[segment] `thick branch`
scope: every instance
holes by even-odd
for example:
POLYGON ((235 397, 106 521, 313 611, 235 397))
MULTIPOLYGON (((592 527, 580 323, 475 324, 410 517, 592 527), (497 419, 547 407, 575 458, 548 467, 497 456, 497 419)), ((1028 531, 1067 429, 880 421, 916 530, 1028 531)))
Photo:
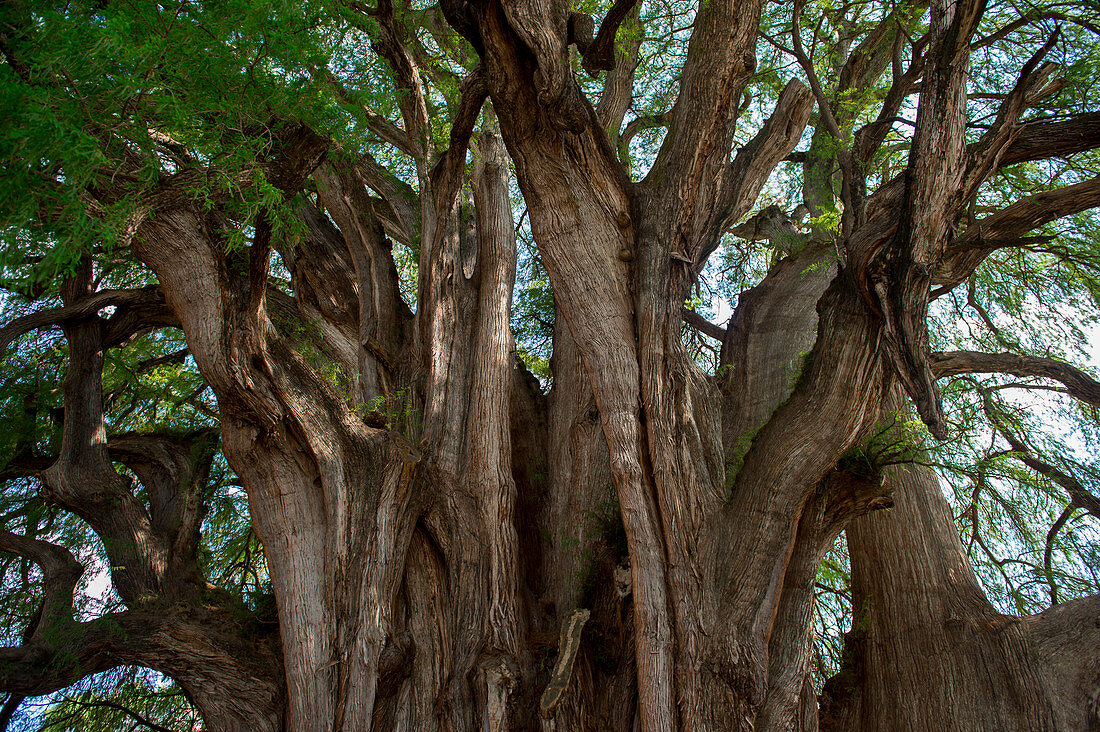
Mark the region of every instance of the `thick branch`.
POLYGON ((89 622, 52 625, 48 637, 37 638, 22 646, 0 649, 0 689, 30 697, 59 691, 92 674, 99 673, 124 664, 136 664, 155 669, 173 678, 199 707, 208 722, 216 722, 221 729, 274 731, 282 729, 282 663, 272 647, 272 636, 242 622, 241 608, 226 609, 208 602, 201 606, 157 606, 106 615, 89 622))
POLYGON ((1038 377, 1056 380, 1066 386, 1070 395, 1093 406, 1100 406, 1100 383, 1082 371, 1066 363, 1050 358, 1030 356, 1008 353, 985 353, 970 351, 952 351, 954 352, 933 353, 931 358, 933 372, 937 378, 973 373, 1007 373, 1019 377, 1038 377))
POLYGON ((1058 122, 1034 122, 1023 125, 1009 147, 1003 153, 999 161, 1000 167, 1036 160, 1064 157, 1100 146, 1100 112, 1092 112, 1079 115, 1067 120, 1058 122))
POLYGON ((385 228, 388 235, 409 247, 418 237, 421 227, 418 195, 412 187, 392 174, 369 155, 364 155, 356 166, 365 183, 381 197, 387 206, 375 209, 385 228))
POLYGON ((33 643, 52 636, 54 632, 72 623, 73 611, 73 596, 76 584, 84 572, 84 568, 68 550, 49 542, 20 535, 0 529, 0 552, 5 552, 29 559, 39 566, 43 575, 45 587, 43 605, 38 622, 28 641, 33 643))
POLYGON ((486 72, 484 66, 479 66, 464 80, 459 106, 452 125, 449 147, 433 169, 431 175, 435 206, 438 219, 435 230, 436 241, 431 246, 438 246, 438 240, 446 230, 446 222, 456 203, 462 183, 468 146, 481 109, 489 95, 486 72))
POLYGON ((579 41, 578 46, 582 53, 583 66, 588 73, 594 76, 598 71, 610 70, 615 67, 615 36, 621 24, 638 4, 638 0, 616 0, 605 16, 594 39, 589 42, 584 42, 584 48, 579 41))
MULTIPOLYGON (((112 566, 115 585, 124 600, 133 601, 144 594, 183 588, 162 586, 167 566, 167 547, 152 529, 147 512, 115 470, 108 455, 103 407, 102 373, 104 360, 104 323, 94 314, 85 318, 68 320, 63 327, 69 346, 69 361, 63 389, 65 413, 60 450, 56 462, 42 473, 44 495, 85 519, 103 539, 112 566)), ((62 296, 67 308, 90 297, 91 265, 85 261, 74 276, 67 279, 62 288, 62 296)))
MULTIPOLYGON (((60 325, 71 320, 89 317, 108 307, 116 307, 116 316, 125 310, 135 327, 153 327, 163 320, 161 316, 151 320, 141 319, 142 314, 164 315, 158 306, 164 306, 164 298, 159 286, 153 285, 138 289, 116 290, 103 290, 84 297, 73 303, 29 314, 18 318, 0 329, 0 354, 4 351, 15 339, 35 329, 60 325)), ((127 329, 112 328, 114 341, 121 341, 127 329)), ((125 318, 120 318, 116 322, 121 323, 125 318)))
POLYGON ((196 570, 194 562, 198 548, 200 526, 205 513, 205 501, 210 469, 218 443, 217 431, 207 429, 184 435, 158 434, 129 434, 113 436, 108 445, 112 458, 119 460, 137 475, 146 489, 153 528, 171 549, 169 561, 174 565, 169 573, 180 578, 196 570))
POLYGON ((639 60, 639 52, 644 35, 641 31, 639 15, 640 4, 635 2, 626 21, 628 30, 623 40, 613 46, 613 68, 606 76, 596 112, 600 125, 604 128, 613 144, 618 145, 619 132, 624 118, 632 102, 635 74, 639 60))
POLYGON ((1057 219, 1100 205, 1100 175, 1091 179, 1055 190, 1042 192, 1013 204, 973 224, 951 242, 943 257, 933 272, 932 282, 940 287, 936 293, 948 291, 967 279, 991 252, 1004 246, 1017 246, 1033 242, 1020 238, 1028 232, 1057 219))
MULTIPOLYGON (((890 363, 933 435, 942 439, 947 433, 939 391, 928 362, 927 308, 932 269, 942 257, 948 241, 951 221, 958 209, 965 168, 966 79, 970 39, 985 8, 985 0, 972 0, 952 4, 936 2, 932 8, 933 44, 929 59, 933 62, 925 72, 912 147, 905 177, 906 204, 892 241, 873 253, 877 260, 866 270, 883 323, 883 341, 890 363)), ((864 284, 864 298, 872 297, 864 284)))
POLYGON ((722 232, 749 211, 774 168, 795 148, 809 120, 814 98, 809 89, 798 80, 792 79, 781 93, 771 116, 755 137, 739 150, 731 165, 719 198, 714 228, 709 232, 710 236, 695 258, 695 271, 700 271, 706 260, 718 245, 722 232))
POLYGON ((669 197, 670 212, 676 217, 666 227, 676 240, 668 242, 671 249, 693 257, 698 242, 706 239, 717 226, 715 211, 720 192, 729 173, 728 164, 737 104, 745 85, 756 68, 755 46, 761 7, 759 0, 717 0, 700 5, 683 69, 678 97, 670 115, 669 130, 645 183, 661 181, 662 195, 669 197))
POLYGON ((721 343, 724 342, 727 332, 725 328, 711 322, 697 312, 684 308, 683 313, 683 318, 684 322, 696 330, 705 335, 717 340, 721 343))

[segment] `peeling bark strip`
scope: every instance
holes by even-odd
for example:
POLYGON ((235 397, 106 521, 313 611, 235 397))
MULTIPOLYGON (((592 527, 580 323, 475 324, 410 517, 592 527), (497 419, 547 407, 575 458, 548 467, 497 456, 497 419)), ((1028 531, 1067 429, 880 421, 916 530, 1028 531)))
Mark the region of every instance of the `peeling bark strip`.
POLYGON ((567 624, 562 626, 558 657, 551 680, 541 698, 541 711, 544 718, 551 718, 571 678, 574 663, 580 647, 583 629, 591 614, 588 609, 577 609, 570 617, 567 624))

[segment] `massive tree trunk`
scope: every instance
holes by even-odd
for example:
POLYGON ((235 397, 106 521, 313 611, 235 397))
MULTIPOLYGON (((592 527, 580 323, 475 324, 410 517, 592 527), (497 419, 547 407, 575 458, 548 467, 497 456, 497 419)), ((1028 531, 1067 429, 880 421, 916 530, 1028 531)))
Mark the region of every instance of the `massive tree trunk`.
POLYGON ((1070 602, 1029 617, 1006 616, 994 610, 974 575, 935 475, 921 466, 902 469, 890 478, 895 508, 856 519, 846 531, 852 570, 853 625, 845 640, 845 666, 824 688, 821 729, 947 729, 1093 730, 1100 722, 1100 678, 1095 661, 1085 649, 1095 649, 1099 641, 1097 597, 1070 602))
MULTIPOLYGON (((62 322, 70 348, 61 454, 43 474, 46 496, 85 519, 107 544, 116 590, 130 609, 113 617, 128 639, 110 641, 106 622, 72 622, 75 559, 60 547, 3 532, 0 547, 40 564, 48 586, 40 623, 21 648, 3 650, 0 687, 23 694, 50 692, 85 671, 138 662, 174 677, 217 729, 360 730, 813 730, 820 719, 810 674, 815 577, 823 555, 846 527, 852 560, 855 623, 845 670, 825 688, 820 725, 832 729, 1088 729, 1097 723, 1098 666, 1072 649, 1096 644, 1095 597, 1022 619, 997 615, 977 584, 933 476, 916 468, 891 477, 844 460, 907 397, 936 435, 945 428, 936 377, 983 368, 1038 370, 1095 399, 1095 383, 1047 364, 929 353, 926 317, 934 286, 954 288, 995 248, 1038 225, 1100 202, 1095 180, 1045 194, 963 227, 964 210, 984 178, 1000 165, 1042 157, 1017 123, 1034 63, 980 144, 965 149, 965 68, 982 1, 934 2, 927 63, 915 52, 908 72, 892 54, 905 33, 894 13, 851 54, 836 96, 864 93, 893 60, 898 93, 887 96, 878 122, 852 133, 858 113, 837 114, 797 41, 810 85, 789 81, 760 132, 733 153, 738 102, 755 68, 760 0, 714 0, 699 7, 667 133, 647 176, 635 182, 617 147, 641 40, 612 50, 618 24, 637 22, 637 2, 617 2, 594 39, 590 19, 553 0, 445 1, 441 11, 479 56, 460 91, 447 150, 432 148, 430 95, 391 2, 370 9, 372 44, 393 72, 404 130, 372 117, 377 135, 411 158, 414 187, 301 125, 274 122, 261 170, 293 202, 305 233, 286 237, 268 208, 241 222, 221 200, 192 203, 188 170, 165 176, 132 223, 131 252, 159 281, 151 316, 136 325, 125 320, 125 298, 95 292, 88 264, 66 284, 62 313, 15 328, 62 322), (102 352, 151 327, 178 327, 217 403, 224 456, 243 484, 275 594, 278 636, 232 619, 256 616, 201 580, 197 558, 203 488, 213 452, 212 434, 106 436, 102 352), (773 170, 800 142, 816 101, 822 125, 805 157, 805 199, 815 213, 842 203, 841 223, 799 233, 785 217, 754 216, 751 235, 770 239, 774 264, 760 283, 740 295, 728 327, 702 326, 722 342, 718 373, 705 374, 685 348, 683 303, 727 230, 750 212, 773 170), (510 323, 517 259, 509 160, 554 294, 552 389, 546 395, 516 357, 510 323), (918 79, 922 97, 907 171, 868 196, 862 172, 918 79), (573 75, 573 44, 587 70, 609 70, 599 105, 590 104, 573 75), (418 253, 416 303, 404 301, 393 247, 418 253), (56 632, 85 638, 77 665, 41 672, 64 653, 56 632), (274 253, 290 272, 289 295, 269 276, 274 253), (222 233, 251 230, 247 251, 225 247, 222 233), (111 461, 137 475, 149 499, 141 502, 111 461)), ((1095 147, 1081 132, 1050 125, 1047 134, 1072 138, 1062 151, 1095 147)))

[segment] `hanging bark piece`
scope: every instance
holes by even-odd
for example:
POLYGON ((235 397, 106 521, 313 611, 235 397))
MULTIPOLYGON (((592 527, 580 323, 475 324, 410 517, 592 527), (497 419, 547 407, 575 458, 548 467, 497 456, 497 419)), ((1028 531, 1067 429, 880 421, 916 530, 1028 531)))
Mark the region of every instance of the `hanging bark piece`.
POLYGON ((582 608, 574 611, 567 624, 563 625, 559 645, 559 653, 552 679, 541 698, 541 712, 544 718, 550 719, 568 685, 577 653, 580 647, 583 629, 590 616, 590 610, 582 608))

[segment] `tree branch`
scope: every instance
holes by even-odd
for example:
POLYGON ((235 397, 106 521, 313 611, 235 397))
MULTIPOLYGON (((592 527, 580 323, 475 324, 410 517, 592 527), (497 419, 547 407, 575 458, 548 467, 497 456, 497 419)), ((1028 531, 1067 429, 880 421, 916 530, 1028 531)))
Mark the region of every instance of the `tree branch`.
POLYGON ((318 68, 310 66, 310 73, 318 77, 332 88, 340 99, 346 103, 356 106, 364 116, 368 129, 385 142, 390 144, 403 153, 415 159, 418 152, 410 142, 406 133, 395 124, 367 107, 326 68, 318 68))
POLYGON ((0 529, 0 551, 29 559, 39 566, 43 574, 45 586, 43 604, 37 626, 28 641, 32 643, 51 636, 52 632, 72 624, 72 604, 76 585, 85 569, 67 549, 43 540, 31 538, 0 529))
POLYGON ((380 196, 386 206, 376 207, 376 211, 388 235, 409 247, 418 237, 421 229, 418 194, 411 186, 397 178, 377 162, 372 156, 365 154, 359 161, 356 167, 366 185, 380 196))
POLYGON ((1065 385, 1069 394, 1077 399, 1094 406, 1100 406, 1100 383, 1079 369, 1055 359, 1009 353, 986 353, 970 351, 935 352, 931 356, 932 370, 936 377, 940 378, 973 373, 1007 373, 1019 377, 1039 377, 1055 380, 1065 385))
MULTIPOLYGON (((869 281, 883 325, 883 342, 890 364, 933 435, 943 440, 947 433, 939 391, 928 362, 927 311, 932 270, 943 256, 950 232, 950 224, 959 207, 959 187, 964 179, 966 104, 966 83, 970 40, 985 9, 985 0, 966 0, 946 6, 934 3, 932 7, 932 34, 934 39, 921 91, 916 127, 905 178, 905 206, 891 242, 874 251, 853 253, 856 257, 875 258, 859 275, 869 281)), ((871 297, 864 284, 864 298, 871 297)))
POLYGON ((218 430, 210 428, 183 435, 157 433, 112 435, 107 444, 111 457, 123 463, 140 479, 148 497, 153 528, 171 548, 170 561, 176 564, 171 573, 179 578, 196 569, 193 565, 198 548, 200 526, 205 513, 205 502, 210 468, 218 445, 218 430))
POLYGON ((757 64, 755 49, 762 2, 758 0, 717 0, 699 5, 682 73, 678 97, 670 113, 669 128, 655 161, 643 184, 658 180, 669 201, 664 202, 676 217, 664 226, 674 239, 666 244, 671 251, 679 251, 693 260, 717 225, 716 205, 728 168, 737 104, 757 64))
POLYGON ((1024 234, 1054 220, 1100 205, 1100 175, 1091 179, 1055 190, 1042 192, 1008 206, 966 228, 963 233, 951 241, 932 273, 932 283, 941 287, 933 294, 937 296, 953 288, 968 278, 991 252, 1001 247, 1018 246, 1034 243, 1036 239, 1023 239, 1024 234))
POLYGON ((1064 157, 1100 146, 1100 111, 1075 116, 1067 120, 1055 122, 1032 122, 1023 125, 999 160, 1000 167, 1036 160, 1064 157))
POLYGON ((430 122, 419 70, 412 55, 406 47, 403 38, 404 30, 395 18, 393 0, 378 0, 377 9, 369 12, 379 24, 382 33, 371 33, 371 45, 375 52, 386 59, 395 76, 396 85, 404 92, 398 94, 398 102, 404 121, 409 151, 423 174, 430 163, 430 122))
MULTIPOLYGON (((599 30, 593 41, 590 31, 587 39, 573 38, 581 52, 583 67, 592 77, 600 71, 610 70, 615 67, 615 37, 621 24, 638 4, 638 0, 615 0, 601 23, 599 30)), ((572 29, 574 16, 581 15, 573 12, 570 18, 572 29)))
POLYGON ((701 333, 723 343, 727 333, 726 329, 711 322, 697 312, 684 308, 682 312, 684 322, 701 333))
POLYGON ((1009 429, 999 417, 993 405, 990 390, 980 388, 984 413, 998 433, 1008 442, 1012 450, 1011 456, 1019 460, 1040 474, 1046 477, 1066 491, 1073 505, 1079 506, 1100 520, 1100 499, 1089 491, 1074 477, 1036 456, 1024 441, 1009 429))
POLYGON ((74 698, 68 698, 66 701, 71 704, 87 708, 106 708, 118 711, 131 718, 144 727, 159 732, 173 732, 173 731, 161 725, 157 724, 130 708, 107 699, 99 699, 92 701, 86 701, 74 698))
POLYGON ((721 234, 750 210, 772 171, 797 145, 808 122, 813 106, 814 97, 808 88, 793 78, 784 88, 770 117, 758 133, 738 152, 730 166, 718 199, 715 226, 709 231, 703 247, 694 257, 694 270, 698 273, 720 242, 721 234))
POLYGON ((452 125, 449 147, 432 170, 431 179, 437 215, 439 219, 435 229, 436 240, 431 246, 438 244, 438 239, 445 233, 447 220, 455 205, 461 188, 468 146, 481 109, 489 95, 486 68, 480 65, 473 70, 463 83, 459 106, 452 125))
MULTIPOLYGON (((163 294, 159 286, 153 285, 138 289, 114 290, 103 290, 84 297, 74 303, 29 314, 18 318, 0 329, 0 355, 17 338, 35 329, 60 325, 71 320, 89 317, 108 307, 115 307, 117 312, 126 308, 137 316, 143 308, 164 304, 163 294)), ((114 338, 119 341, 121 333, 115 333, 114 338)))
POLYGON ((988 178, 999 165, 999 160, 1020 130, 1019 119, 1033 97, 1058 66, 1054 63, 1037 67, 1062 35, 1057 29, 1022 67, 1016 84, 999 107, 996 118, 992 126, 977 143, 969 147, 967 168, 962 181, 962 203, 971 200, 981 183, 988 178))
POLYGON ((614 146, 618 147, 619 132, 622 127, 623 120, 632 102, 635 75, 639 60, 639 53, 644 35, 641 31, 639 12, 640 4, 635 2, 626 19, 628 31, 623 41, 616 45, 612 44, 613 66, 605 79, 601 95, 596 110, 597 118, 614 146))

